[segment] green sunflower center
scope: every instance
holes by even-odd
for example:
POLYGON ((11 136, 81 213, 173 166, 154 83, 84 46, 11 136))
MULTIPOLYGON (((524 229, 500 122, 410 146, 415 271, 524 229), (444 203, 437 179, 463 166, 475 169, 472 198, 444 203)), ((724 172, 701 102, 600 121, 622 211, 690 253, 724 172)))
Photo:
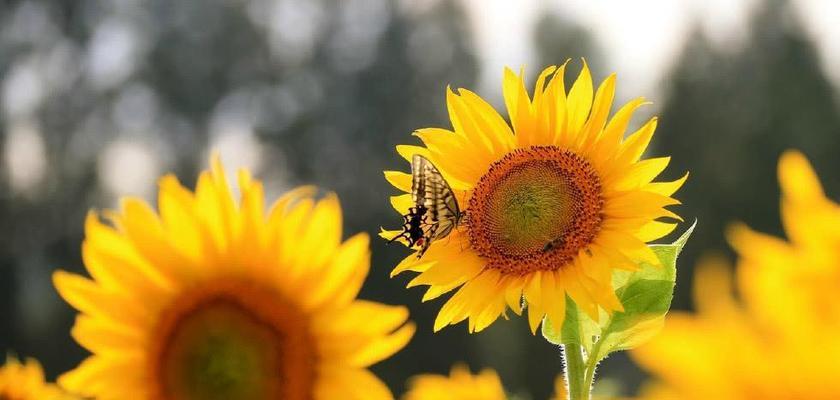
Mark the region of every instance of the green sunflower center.
POLYGON ((599 178, 589 162, 572 152, 550 146, 536 146, 512 152, 493 164, 477 185, 470 200, 469 223, 471 245, 482 256, 490 261, 488 265, 510 273, 524 274, 536 270, 554 270, 569 262, 577 253, 591 243, 600 227, 603 203, 599 178))
POLYGON ((511 255, 523 255, 540 249, 553 240, 563 235, 563 230, 572 216, 574 190, 563 176, 542 162, 527 162, 516 166, 505 179, 500 182, 487 200, 488 212, 496 216, 489 227, 489 234, 497 245, 497 249, 511 255))
POLYGON ((167 386, 179 393, 178 399, 253 399, 268 398, 269 393, 276 391, 272 386, 277 373, 278 358, 283 356, 279 347, 283 338, 233 305, 220 302, 215 304, 207 305, 183 319, 171 340, 166 373, 167 386))
POLYGON ((311 400, 314 377, 314 347, 310 340, 305 319, 292 308, 273 296, 246 285, 231 283, 209 284, 181 298, 168 312, 158 331, 159 339, 156 361, 152 367, 158 379, 160 399, 199 400, 236 400, 277 398, 311 400))

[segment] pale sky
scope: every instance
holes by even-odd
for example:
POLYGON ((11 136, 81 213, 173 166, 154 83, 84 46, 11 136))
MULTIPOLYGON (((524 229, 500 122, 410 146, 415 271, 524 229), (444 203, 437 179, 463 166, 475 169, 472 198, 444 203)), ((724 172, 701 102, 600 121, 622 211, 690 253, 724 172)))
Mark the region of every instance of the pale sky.
MULTIPOLYGON (((502 66, 527 65, 533 58, 532 35, 534 22, 543 10, 555 11, 574 20, 579 25, 590 30, 596 42, 605 53, 609 69, 618 73, 620 94, 645 96, 655 101, 662 77, 681 50, 684 39, 698 20, 709 38, 721 46, 740 46, 746 33, 748 16, 759 0, 636 0, 632 1, 610 0, 567 0, 563 1, 527 0, 509 1, 461 0, 466 6, 482 65, 480 91, 488 95, 499 91, 502 66)), ((840 87, 840 0, 797 0, 792 3, 805 28, 816 41, 825 70, 840 87)))

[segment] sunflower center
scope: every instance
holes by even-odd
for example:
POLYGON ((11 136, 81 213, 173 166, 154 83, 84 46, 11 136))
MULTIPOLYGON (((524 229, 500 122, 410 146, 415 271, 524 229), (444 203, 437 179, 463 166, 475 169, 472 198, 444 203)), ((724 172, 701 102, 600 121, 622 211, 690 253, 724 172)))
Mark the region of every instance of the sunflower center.
POLYGON ((254 285, 233 281, 223 282, 219 281, 203 285, 182 296, 167 310, 157 330, 150 372, 157 382, 157 399, 198 400, 235 400, 276 398, 302 400, 311 400, 315 376, 315 349, 309 336, 307 320, 291 303, 285 301, 275 293, 254 285))
POLYGON ((487 260, 490 267, 499 269, 506 273, 524 274, 538 270, 556 270, 571 261, 579 251, 583 250, 592 242, 601 225, 603 201, 599 176, 589 162, 572 152, 552 146, 534 146, 515 150, 493 164, 479 181, 469 201, 469 226, 471 246, 487 260))

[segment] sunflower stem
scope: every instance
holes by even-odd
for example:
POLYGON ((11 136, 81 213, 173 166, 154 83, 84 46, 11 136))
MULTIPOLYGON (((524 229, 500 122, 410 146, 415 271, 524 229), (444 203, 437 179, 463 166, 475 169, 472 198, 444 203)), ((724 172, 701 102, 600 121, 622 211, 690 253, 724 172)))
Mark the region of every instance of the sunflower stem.
POLYGON ((569 386, 569 400, 590 400, 591 381, 586 381, 587 373, 587 364, 584 360, 584 351, 581 345, 564 345, 564 350, 563 354, 565 359, 566 371, 566 376, 569 386))
POLYGON ((600 353, 600 349, 603 342, 600 337, 596 342, 592 349, 592 351, 587 360, 585 370, 584 381, 587 386, 591 390, 594 385, 594 377, 595 371, 600 360, 595 357, 600 353))

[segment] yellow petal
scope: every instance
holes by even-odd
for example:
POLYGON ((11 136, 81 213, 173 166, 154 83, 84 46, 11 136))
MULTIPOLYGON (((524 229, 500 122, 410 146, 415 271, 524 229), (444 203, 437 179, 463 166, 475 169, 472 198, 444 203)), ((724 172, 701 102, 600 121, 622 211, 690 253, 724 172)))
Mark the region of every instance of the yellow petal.
POLYGON ((510 68, 505 68, 503 82, 503 95, 513 129, 518 141, 520 133, 527 135, 532 126, 530 109, 531 105, 524 83, 524 71, 518 77, 510 68))
POLYGON ((542 296, 544 304, 544 310, 554 329, 558 330, 562 328, 565 317, 565 291, 558 281, 559 279, 554 271, 546 271, 543 275, 541 280, 542 288, 542 296))
POLYGON ((620 191, 632 190, 647 185, 663 171, 668 165, 670 161, 670 157, 661 157, 648 159, 635 163, 627 170, 620 174, 615 174, 619 177, 613 182, 609 183, 613 190, 620 191))
POLYGON ((619 166, 629 165, 638 161, 648 146, 657 126, 658 119, 655 117, 651 119, 635 132, 628 137, 621 145, 615 164, 619 166))
POLYGON ((388 182, 398 189, 403 191, 409 193, 411 192, 412 180, 412 176, 410 173, 406 173, 397 171, 385 171, 384 173, 386 178, 388 182))
POLYGON ((429 158, 430 154, 429 150, 423 147, 410 145, 397 145, 396 148, 397 153, 407 161, 411 163, 414 155, 418 154, 427 158, 429 158))
POLYGON ((364 279, 367 275, 369 268, 370 253, 369 248, 369 238, 367 234, 363 233, 354 236, 344 242, 332 256, 329 265, 310 278, 320 281, 315 289, 306 294, 304 301, 307 307, 316 307, 326 302, 337 304, 343 304, 350 301, 356 297, 364 279))
MULTIPOLYGON (((449 257, 443 256, 441 262, 436 263, 410 281, 407 287, 413 287, 419 285, 447 285, 457 283, 462 283, 478 275, 484 268, 485 264, 483 260, 476 256, 470 251, 466 251, 461 254, 453 254, 449 257)), ((433 260, 441 256, 429 258, 433 260)), ((448 246, 451 250, 454 246, 448 246)))
POLYGON ((655 221, 651 221, 644 225, 636 236, 645 243, 650 242, 661 238, 668 235, 676 228, 677 224, 655 221))
POLYGON ((135 293, 142 297, 151 296, 160 296, 164 293, 174 289, 175 283, 162 274, 160 269, 151 264, 138 253, 129 241, 110 227, 101 223, 94 213, 89 213, 85 223, 85 230, 87 237, 82 245, 82 256, 88 271, 95 280, 104 287, 117 291, 123 290, 135 293))
POLYGON ((53 281, 56 288, 63 299, 79 310, 87 314, 104 318, 112 322, 127 324, 131 326, 147 326, 152 322, 149 317, 149 312, 153 311, 146 308, 139 304, 127 299, 122 295, 116 292, 107 292, 93 282, 77 275, 58 270, 53 273, 53 281))
POLYGON ((488 132, 484 131, 461 98, 457 95, 448 87, 446 92, 447 100, 447 106, 455 133, 462 137, 466 140, 467 147, 471 148, 477 152, 485 154, 490 159, 489 155, 494 154, 494 147, 492 142, 489 138, 488 132))
POLYGON ((687 171, 684 176, 674 181, 666 182, 654 182, 647 185, 643 188, 645 190, 660 194, 660 195, 669 196, 673 195, 686 181, 689 175, 687 171))
POLYGON ((529 326, 533 334, 535 334, 537 329, 542 321, 545 313, 539 304, 531 303, 529 300, 528 307, 528 316, 529 326))
POLYGON ((319 372, 320 377, 316 383, 314 400, 333 400, 337 399, 356 400, 393 400, 393 396, 388 388, 382 381, 369 371, 365 369, 333 366, 322 368, 319 372))
POLYGON ((495 154, 505 154, 513 149, 515 145, 515 138, 509 125, 499 114, 493 107, 476 94, 466 89, 459 89, 459 93, 467 108, 473 113, 473 117, 486 138, 493 144, 493 149, 495 154))
POLYGON ((90 351, 97 354, 139 352, 143 347, 148 345, 144 341, 141 331, 134 327, 124 324, 110 323, 105 320, 82 314, 77 316, 76 321, 71 331, 71 336, 81 345, 90 351))
POLYGON ((786 151, 780 159, 778 171, 780 185, 785 196, 795 201, 805 202, 824 198, 824 192, 817 176, 807 159, 801 153, 794 151, 786 151))
POLYGON ((591 112, 581 134, 578 139, 582 153, 587 154, 591 152, 598 141, 604 128, 611 108, 615 93, 615 74, 611 74, 601 84, 597 90, 591 112))
POLYGON ((667 206, 680 204, 679 201, 669 197, 646 191, 628 191, 615 196, 607 201, 603 209, 603 213, 609 217, 618 218, 630 218, 642 216, 650 220, 661 217, 671 217, 679 220, 680 217, 665 209, 667 206))
POLYGON ((413 336, 416 330, 416 325, 412 323, 408 323, 392 334, 384 337, 377 338, 367 346, 356 352, 351 360, 351 365, 365 367, 374 364, 387 358, 396 353, 407 345, 413 336))
POLYGON ((698 312, 711 315, 727 315, 732 316, 737 307, 733 297, 734 289, 731 267, 723 256, 715 254, 706 254, 699 261, 695 270, 694 285, 692 293, 698 312))
POLYGON ((620 147, 620 145, 633 114, 640 106, 651 103, 645 102, 644 98, 636 98, 624 105, 619 110, 607 124, 601 137, 598 143, 598 147, 597 154, 594 156, 596 163, 600 164, 615 157, 620 147))
POLYGON ((578 134, 581 130, 589 115, 592 106, 593 96, 593 85, 591 75, 588 66, 583 59, 583 66, 578 77, 570 89, 567 101, 567 108, 568 122, 567 129, 573 136, 578 134))
MULTIPOLYGON (((553 66, 549 66, 542 71, 537 80, 532 104, 528 105, 519 105, 518 107, 523 110, 527 110, 527 118, 524 117, 524 112, 519 114, 520 121, 519 126, 516 126, 516 137, 518 141, 519 147, 526 147, 536 145, 551 143, 554 134, 553 120, 557 119, 552 115, 555 111, 552 96, 544 96, 546 79, 557 69, 553 66)), ((552 93, 556 89, 552 86, 552 93)))
POLYGON ((391 196, 390 199, 392 207, 401 215, 407 215, 410 208, 414 206, 411 194, 402 194, 404 195, 391 196))

